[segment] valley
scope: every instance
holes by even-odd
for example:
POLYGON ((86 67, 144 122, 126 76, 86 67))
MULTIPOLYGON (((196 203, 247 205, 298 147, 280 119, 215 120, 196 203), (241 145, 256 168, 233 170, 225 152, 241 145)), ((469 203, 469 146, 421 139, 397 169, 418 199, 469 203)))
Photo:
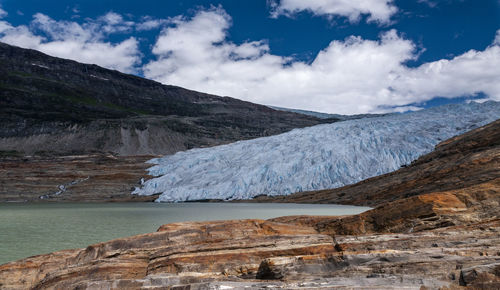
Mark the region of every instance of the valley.
POLYGON ((371 204, 376 208, 356 215, 334 216, 288 216, 264 220, 257 219, 174 223, 163 225, 155 232, 91 245, 86 248, 61 251, 32 257, 0 266, 1 287, 6 289, 29 288, 59 289, 68 287, 97 288, 188 287, 196 289, 225 287, 257 289, 262 287, 307 288, 318 289, 364 287, 375 289, 477 289, 494 289, 500 286, 500 228, 498 207, 500 203, 499 136, 500 120, 442 142, 437 149, 398 171, 336 190, 304 193, 289 196, 301 202, 312 200, 327 202, 329 197, 337 203, 342 190, 358 188, 344 203, 371 204), (398 175, 403 182, 401 188, 393 184, 398 175), (467 178, 461 177, 460 170, 469 168, 467 178))

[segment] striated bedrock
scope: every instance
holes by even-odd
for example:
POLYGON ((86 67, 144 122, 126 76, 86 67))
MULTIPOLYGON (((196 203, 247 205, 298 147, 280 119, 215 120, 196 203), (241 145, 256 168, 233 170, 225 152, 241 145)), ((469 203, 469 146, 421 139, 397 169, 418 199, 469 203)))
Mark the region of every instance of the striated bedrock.
POLYGON ((500 218, 500 177, 493 181, 461 189, 420 195, 385 203, 373 209, 357 215, 336 217, 318 216, 290 216, 271 219, 271 221, 314 227, 318 232, 331 235, 355 235, 377 233, 408 233, 426 231, 444 227, 465 225, 473 223, 479 223, 487 220, 500 218))
POLYGON ((486 188, 484 192, 488 192, 488 187, 492 187, 492 190, 498 190, 498 180, 500 176, 500 119, 489 124, 466 133, 444 141, 437 145, 434 151, 419 158, 407 166, 393 172, 368 179, 358 183, 334 189, 298 193, 287 196, 278 196, 272 197, 262 196, 254 200, 262 202, 322 203, 331 203, 370 206, 374 207, 392 201, 408 197, 424 194, 461 190, 465 193, 467 188, 474 189, 481 188, 481 183, 486 188))
MULTIPOLYGON (((70 289, 75 288, 114 289, 190 285, 196 289, 224 286, 257 288, 267 285, 286 287, 307 288, 359 287, 420 289, 421 285, 431 288, 464 286, 494 288, 500 286, 500 221, 497 208, 491 201, 498 201, 499 191, 489 193, 475 200, 469 198, 461 199, 459 193, 444 193, 416 196, 388 203, 359 215, 334 217, 314 216, 283 217, 270 220, 241 220, 206 222, 186 222, 163 225, 154 233, 135 236, 92 245, 84 249, 67 250, 28 258, 0 266, 0 289, 32 288, 37 289, 70 289)), ((482 188, 478 192, 486 193, 482 188)))
POLYGON ((45 288, 58 289, 81 286, 88 286, 91 281, 127 280, 131 283, 159 275, 190 279, 232 279, 256 278, 260 265, 264 260, 277 257, 295 259, 300 257, 301 264, 319 273, 326 271, 331 263, 335 263, 334 255, 336 251, 331 236, 319 234, 312 228, 270 222, 262 220, 242 220, 238 221, 208 222, 188 222, 164 225, 155 233, 136 236, 93 245, 84 249, 63 251, 29 258, 0 266, 0 288, 5 289, 34 288, 45 288))

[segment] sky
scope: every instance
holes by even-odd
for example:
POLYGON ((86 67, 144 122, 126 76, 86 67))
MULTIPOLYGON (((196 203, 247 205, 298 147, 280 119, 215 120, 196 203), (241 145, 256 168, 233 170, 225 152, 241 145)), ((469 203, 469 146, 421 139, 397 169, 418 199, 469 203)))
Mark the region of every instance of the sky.
POLYGON ((167 84, 224 96, 229 96, 261 104, 329 113, 346 114, 400 112, 425 108, 448 103, 493 100, 500 101, 500 0, 221 0, 217 1, 195 0, 164 1, 156 0, 129 1, 93 0, 78 1, 44 0, 0 0, 0 41, 21 47, 39 50, 50 55, 98 65, 141 76, 167 84))

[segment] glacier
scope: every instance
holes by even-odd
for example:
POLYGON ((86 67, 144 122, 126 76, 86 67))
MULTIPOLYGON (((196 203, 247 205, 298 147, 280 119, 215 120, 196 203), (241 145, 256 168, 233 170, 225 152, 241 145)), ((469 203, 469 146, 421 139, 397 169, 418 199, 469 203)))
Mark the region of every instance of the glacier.
POLYGON ((446 105, 409 113, 370 118, 351 120, 294 130, 278 135, 233 143, 209 148, 194 149, 147 161, 155 165, 148 169, 150 175, 155 177, 143 183, 141 187, 134 190, 132 194, 143 195, 160 194, 156 202, 176 202, 192 200, 213 199, 233 200, 238 199, 247 199, 260 195, 284 195, 304 191, 335 188, 354 183, 375 176, 391 172, 429 152, 440 142, 454 136, 486 124, 500 118, 500 102, 489 101, 482 103, 475 103, 446 105))

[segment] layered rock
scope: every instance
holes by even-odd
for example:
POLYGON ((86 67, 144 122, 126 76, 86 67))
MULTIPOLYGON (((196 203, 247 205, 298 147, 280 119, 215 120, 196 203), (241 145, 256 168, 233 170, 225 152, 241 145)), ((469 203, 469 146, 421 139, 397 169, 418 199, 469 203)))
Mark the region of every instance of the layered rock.
POLYGON ((354 235, 374 233, 406 233, 417 232, 450 226, 461 225, 484 221, 485 219, 500 218, 500 213, 498 209, 500 204, 500 177, 493 181, 453 191, 439 192, 415 196, 387 203, 358 215, 337 217, 312 216, 291 216, 272 219, 272 221, 290 223, 305 226, 312 226, 321 233, 331 234, 354 235))
POLYGON ((166 287, 188 285, 194 289, 202 289, 222 287, 246 287, 253 289, 271 285, 290 288, 303 288, 330 289, 336 287, 370 287, 374 289, 410 289, 466 286, 483 287, 493 289, 499 285, 500 249, 500 218, 483 222, 419 232, 398 234, 330 235, 321 234, 311 227, 258 220, 177 223, 163 226, 155 233, 136 236, 93 245, 83 249, 70 250, 32 257, 0 266, 0 289, 86 289, 135 289, 143 287, 166 287))
POLYGON ((57 289, 90 285, 96 282, 120 280, 126 285, 132 286, 157 276, 176 276, 187 281, 202 281, 206 279, 236 279, 255 278, 264 260, 279 257, 294 260, 299 257, 301 264, 312 269, 325 271, 336 262, 334 245, 330 236, 318 234, 313 228, 282 224, 259 220, 242 220, 240 221, 205 222, 189 222, 165 225, 155 233, 136 236, 93 245, 85 249, 64 251, 29 258, 0 266, 0 285, 2 289, 39 288, 57 289))

